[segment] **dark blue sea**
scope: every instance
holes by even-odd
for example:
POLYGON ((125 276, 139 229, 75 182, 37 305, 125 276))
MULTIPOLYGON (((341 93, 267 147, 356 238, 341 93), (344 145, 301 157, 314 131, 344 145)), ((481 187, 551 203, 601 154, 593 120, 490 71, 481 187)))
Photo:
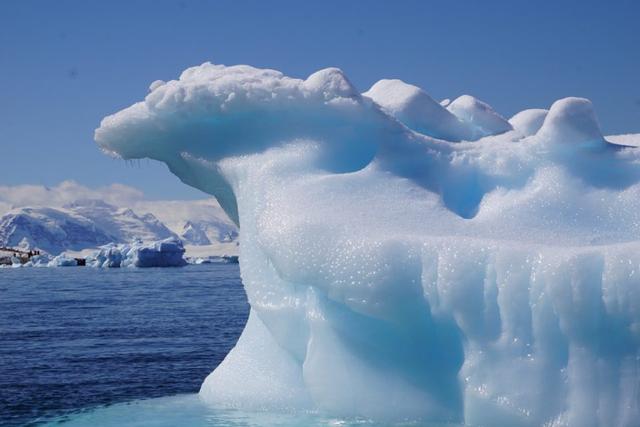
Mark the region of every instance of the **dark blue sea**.
POLYGON ((203 380, 222 360, 238 339, 248 316, 248 306, 239 275, 238 264, 209 264, 182 268, 148 269, 100 269, 76 267, 0 269, 0 425, 33 425, 88 408, 157 397, 197 393, 203 380))

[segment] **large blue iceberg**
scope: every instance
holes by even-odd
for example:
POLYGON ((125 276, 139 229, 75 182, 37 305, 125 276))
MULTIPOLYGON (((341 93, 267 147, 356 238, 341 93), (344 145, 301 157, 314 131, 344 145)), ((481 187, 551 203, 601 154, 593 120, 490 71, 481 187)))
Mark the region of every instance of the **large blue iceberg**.
POLYGON ((602 135, 591 102, 580 98, 561 99, 546 110, 527 110, 507 121, 487 104, 468 95, 441 105, 419 88, 397 80, 382 80, 362 95, 337 68, 324 69, 301 81, 273 70, 206 64, 185 70, 177 81, 154 81, 145 100, 104 119, 94 137, 103 150, 125 159, 150 158, 164 162, 182 181, 217 197, 226 212, 241 228, 241 275, 252 308, 248 323, 236 347, 202 385, 200 397, 218 407, 266 410, 315 410, 338 416, 359 416, 389 421, 411 419, 489 426, 573 426, 630 427, 640 425, 640 149, 609 143, 602 135))

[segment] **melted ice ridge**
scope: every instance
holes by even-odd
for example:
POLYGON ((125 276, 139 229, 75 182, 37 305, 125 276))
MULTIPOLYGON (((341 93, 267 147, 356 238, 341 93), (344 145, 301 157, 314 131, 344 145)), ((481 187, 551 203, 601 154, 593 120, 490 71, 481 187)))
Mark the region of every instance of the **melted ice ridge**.
POLYGON ((177 81, 154 82, 145 100, 104 119, 95 137, 102 150, 127 159, 146 157, 163 161, 181 180, 217 197, 226 212, 241 226, 241 274, 252 309, 249 321, 236 347, 202 385, 201 397, 223 407, 320 410, 337 416, 360 416, 393 420, 410 418, 497 426, 634 426, 640 422, 640 243, 640 150, 609 142, 602 136, 591 102, 580 98, 560 99, 548 109, 522 113, 508 121, 482 102, 469 96, 460 97, 444 108, 420 89, 397 80, 379 82, 363 97, 338 68, 322 70, 301 81, 273 70, 206 64, 185 70, 177 81))

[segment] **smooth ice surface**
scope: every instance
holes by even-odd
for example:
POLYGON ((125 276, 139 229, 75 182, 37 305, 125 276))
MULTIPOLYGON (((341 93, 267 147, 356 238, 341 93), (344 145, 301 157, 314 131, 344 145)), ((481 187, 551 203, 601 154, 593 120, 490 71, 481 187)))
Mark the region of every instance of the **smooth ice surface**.
MULTIPOLYGON (((54 257, 47 265, 49 267, 73 267, 77 266, 77 260, 68 256, 64 254, 59 255, 54 257)), ((40 266, 37 262, 32 265, 36 266, 40 266)))
POLYGON ((127 159, 147 157, 165 162, 181 180, 215 196, 232 219, 241 226, 241 272, 252 312, 238 345, 202 385, 201 397, 218 408, 316 410, 335 416, 361 416, 378 420, 412 419, 496 426, 637 426, 640 422, 638 391, 640 379, 640 151, 604 139, 590 101, 571 97, 553 103, 536 133, 530 112, 511 124, 488 105, 470 96, 459 97, 445 108, 470 130, 473 141, 441 140, 453 128, 428 115, 449 116, 418 88, 399 82, 377 84, 363 97, 340 70, 326 68, 302 80, 247 66, 226 67, 207 63, 184 71, 178 80, 154 83, 145 100, 104 119, 94 137, 102 150, 127 159))
POLYGON ((606 137, 607 141, 617 144, 625 146, 633 146, 637 147, 640 146, 640 134, 623 134, 619 135, 610 135, 606 137))

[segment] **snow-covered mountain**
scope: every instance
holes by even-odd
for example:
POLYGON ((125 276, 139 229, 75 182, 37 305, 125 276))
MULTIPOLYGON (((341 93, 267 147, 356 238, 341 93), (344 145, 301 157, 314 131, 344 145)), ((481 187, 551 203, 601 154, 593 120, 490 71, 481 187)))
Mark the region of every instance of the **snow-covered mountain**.
POLYGON ((6 187, 0 189, 0 221, 0 246, 19 247, 25 249, 39 249, 54 255, 67 251, 77 252, 98 247, 108 243, 127 243, 137 239, 147 242, 162 240, 171 237, 178 237, 183 241, 188 252, 197 255, 237 255, 237 227, 227 217, 214 199, 187 201, 150 201, 142 199, 137 200, 129 198, 123 201, 115 197, 92 198, 89 191, 79 191, 82 197, 75 200, 67 196, 69 183, 45 191, 46 196, 29 199, 30 206, 20 206, 20 202, 8 195, 18 192, 6 187), (55 193, 64 192, 65 198, 55 193), (65 203, 54 203, 62 199, 65 203))
POLYGON ((17 208, 5 214, 0 220, 0 246, 17 247, 24 249, 39 249, 54 254, 67 250, 80 250, 86 248, 99 246, 111 242, 112 238, 105 230, 98 228, 94 222, 87 218, 77 214, 72 211, 49 208, 17 208))
POLYGON ((150 212, 183 240, 186 245, 194 245, 199 246, 233 242, 237 240, 238 230, 234 223, 229 219, 215 199, 205 199, 190 201, 145 201, 136 205, 139 211, 150 212))
POLYGON ((102 245, 112 242, 128 242, 135 239, 146 241, 159 240, 178 236, 149 213, 140 216, 128 208, 118 208, 98 200, 79 201, 61 208, 15 208, 0 218, 0 245, 28 249, 40 249, 52 254, 57 254, 68 250, 77 251, 102 245))
POLYGON ((144 241, 159 240, 165 239, 169 237, 177 237, 176 234, 161 222, 151 213, 146 213, 139 215, 130 208, 120 208, 106 203, 100 200, 85 200, 77 201, 64 206, 64 208, 84 217, 90 220, 95 224, 97 228, 103 230, 109 234, 113 242, 125 242, 134 239, 140 239, 144 241))

